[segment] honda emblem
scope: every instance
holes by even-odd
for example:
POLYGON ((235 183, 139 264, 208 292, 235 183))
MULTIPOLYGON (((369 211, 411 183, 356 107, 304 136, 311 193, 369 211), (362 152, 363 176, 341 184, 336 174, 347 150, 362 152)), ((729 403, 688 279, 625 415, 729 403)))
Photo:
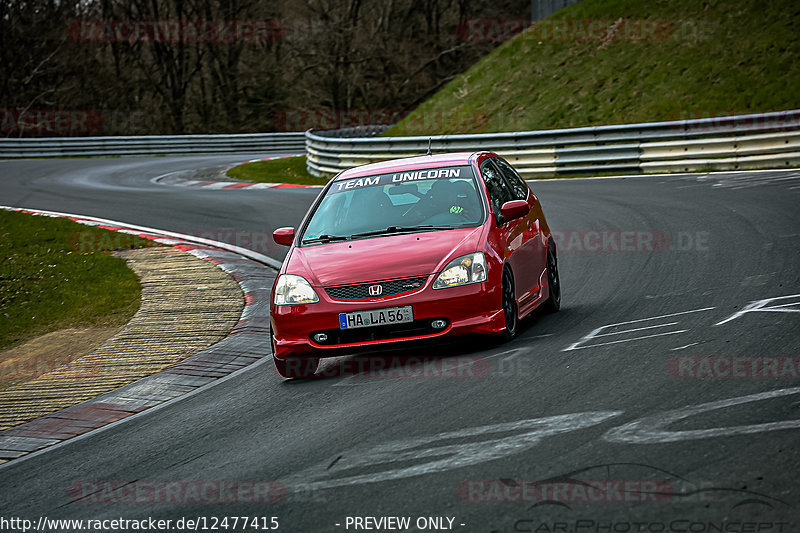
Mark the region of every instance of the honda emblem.
POLYGON ((382 293, 383 289, 382 285, 373 285, 369 286, 369 295, 372 296, 380 296, 382 293))

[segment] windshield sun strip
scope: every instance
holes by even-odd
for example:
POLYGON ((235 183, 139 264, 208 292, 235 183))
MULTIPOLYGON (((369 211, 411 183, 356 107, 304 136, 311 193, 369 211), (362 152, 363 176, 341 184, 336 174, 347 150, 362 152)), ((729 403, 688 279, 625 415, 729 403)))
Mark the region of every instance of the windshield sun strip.
MULTIPOLYGON (((481 215, 478 221, 473 224, 431 228, 416 229, 411 231, 385 232, 381 230, 366 233, 379 233, 375 235, 365 236, 359 233, 343 238, 331 240, 318 240, 318 238, 304 239, 300 241, 300 247, 353 240, 359 240, 365 238, 386 236, 419 232, 455 229, 460 229, 479 226, 486 222, 489 213, 481 184, 478 177, 479 173, 471 160, 468 164, 458 166, 469 170, 469 178, 473 185, 473 189, 478 199, 481 215)), ((379 177, 383 175, 350 178, 339 181, 330 180, 317 198, 311 210, 301 224, 301 234, 305 233, 323 201, 328 197, 330 190, 334 185, 352 180, 379 177)), ((435 169, 422 169, 426 170, 437 170, 435 169)))

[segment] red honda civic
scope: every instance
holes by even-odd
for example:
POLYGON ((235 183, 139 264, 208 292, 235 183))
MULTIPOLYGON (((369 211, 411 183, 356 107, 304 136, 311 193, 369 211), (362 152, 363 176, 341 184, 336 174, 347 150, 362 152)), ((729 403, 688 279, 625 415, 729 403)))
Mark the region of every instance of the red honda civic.
POLYGON ((324 188, 298 228, 277 228, 272 236, 278 244, 291 246, 272 289, 271 332, 274 365, 282 377, 305 378, 315 374, 320 358, 342 355, 354 350, 390 344, 466 334, 497 335, 509 340, 516 334, 518 321, 540 306, 552 313, 560 308, 560 288, 555 244, 537 198, 511 165, 492 152, 477 152, 415 157, 359 166, 338 174, 324 188))

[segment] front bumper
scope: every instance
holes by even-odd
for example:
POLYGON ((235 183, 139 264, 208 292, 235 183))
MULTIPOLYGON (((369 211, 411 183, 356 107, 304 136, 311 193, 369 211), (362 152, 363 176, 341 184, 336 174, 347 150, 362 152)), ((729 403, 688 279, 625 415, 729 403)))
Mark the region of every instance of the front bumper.
POLYGON ((320 357, 330 357, 340 355, 349 349, 359 349, 395 343, 469 334, 497 334, 504 330, 505 324, 502 311, 500 290, 486 282, 435 290, 431 289, 432 275, 422 289, 410 294, 381 298, 357 300, 332 300, 323 289, 314 287, 321 300, 315 304, 284 306, 271 305, 271 322, 275 340, 275 357, 282 359, 290 356, 309 355, 320 357), (339 329, 339 314, 343 313, 408 305, 413 307, 414 322, 410 323, 343 330, 339 329), (328 338, 324 343, 316 342, 312 337, 319 333, 325 333, 328 338), (435 320, 445 320, 445 328, 435 328, 430 324, 435 320))

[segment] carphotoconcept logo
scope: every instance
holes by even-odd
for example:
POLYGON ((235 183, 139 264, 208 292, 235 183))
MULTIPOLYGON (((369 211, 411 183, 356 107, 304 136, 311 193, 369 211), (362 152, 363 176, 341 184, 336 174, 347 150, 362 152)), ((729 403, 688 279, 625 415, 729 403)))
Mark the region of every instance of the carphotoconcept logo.
POLYGON ((731 487, 704 481, 697 483, 661 468, 640 463, 622 463, 595 465, 571 472, 568 476, 537 481, 506 479, 464 481, 457 486, 458 496, 464 501, 483 504, 502 503, 523 503, 526 512, 511 518, 508 530, 521 532, 564 531, 593 533, 608 532, 701 533, 729 531, 744 532, 789 532, 788 522, 782 520, 785 514, 792 511, 790 503, 748 487, 731 487), (623 472, 644 474, 641 479, 617 478, 614 474, 623 472), (771 513, 757 520, 750 515, 754 510, 771 513), (659 509, 657 518, 648 518, 646 509, 659 509), (602 504, 603 516, 593 517, 593 509, 600 509, 596 504, 602 504), (643 511, 635 519, 628 516, 634 507, 643 511), (618 509, 622 511, 618 516, 608 515, 606 509, 618 509))

